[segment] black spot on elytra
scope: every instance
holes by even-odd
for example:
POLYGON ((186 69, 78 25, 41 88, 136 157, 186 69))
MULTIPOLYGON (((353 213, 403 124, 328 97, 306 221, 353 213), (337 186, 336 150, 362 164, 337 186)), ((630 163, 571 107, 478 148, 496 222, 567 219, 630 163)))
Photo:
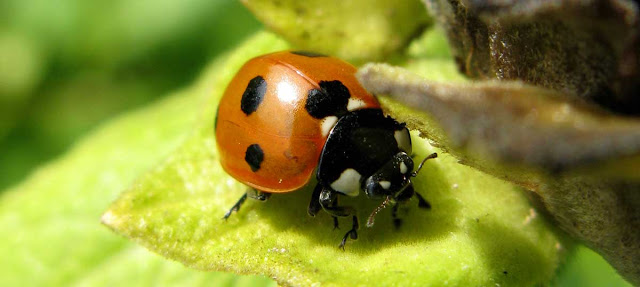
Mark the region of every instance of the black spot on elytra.
POLYGON ((319 83, 320 89, 312 89, 308 91, 307 102, 306 100, 305 108, 310 115, 315 118, 321 119, 327 116, 335 115, 340 116, 347 113, 347 106, 350 95, 349 89, 336 79, 335 81, 322 81, 319 83))
POLYGON ((251 144, 247 149, 245 153, 245 160, 249 165, 252 171, 255 172, 259 170, 261 166, 261 164, 264 159, 264 153, 260 146, 257 144, 251 144))
POLYGON ((309 57, 326 57, 328 56, 320 53, 319 53, 308 51, 291 51, 292 54, 309 57))
POLYGON ((241 109, 247 116, 256 111, 261 102, 262 102, 267 90, 267 84, 262 76, 257 76, 250 80, 242 96, 241 103, 241 109))

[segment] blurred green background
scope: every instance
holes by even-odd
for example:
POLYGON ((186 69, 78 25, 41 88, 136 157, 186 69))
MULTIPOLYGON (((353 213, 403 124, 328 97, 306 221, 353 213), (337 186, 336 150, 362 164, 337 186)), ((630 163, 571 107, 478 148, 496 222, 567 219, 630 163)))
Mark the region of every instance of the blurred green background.
MULTIPOLYGON (((134 1, 112 0, 27 0, 2 0, 0 6, 0 191, 23 180, 33 169, 63 153, 82 135, 117 114, 136 109, 190 83, 207 63, 218 54, 229 49, 260 28, 261 24, 236 0, 144 0, 134 1)), ((552 284, 558 286, 627 286, 600 256, 585 248, 580 248, 552 284)), ((231 280, 230 284, 241 284, 242 278, 229 275, 219 275, 231 280)), ((256 283, 248 278, 248 285, 256 283)))
POLYGON ((172 90, 185 86, 197 76, 205 64, 217 54, 229 49, 262 26, 237 0, 141 0, 137 1, 105 0, 86 1, 82 0, 2 0, 0 4, 0 190, 19 182, 34 168, 64 152, 79 136, 113 116, 143 105, 172 90))

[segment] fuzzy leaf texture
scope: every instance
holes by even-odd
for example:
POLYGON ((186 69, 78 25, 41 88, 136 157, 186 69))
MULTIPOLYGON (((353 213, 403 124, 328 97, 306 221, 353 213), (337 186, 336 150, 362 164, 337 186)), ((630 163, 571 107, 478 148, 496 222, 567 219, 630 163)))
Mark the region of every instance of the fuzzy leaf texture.
POLYGON ((353 1, 331 0, 315 0, 307 1, 285 0, 240 0, 265 26, 285 39, 297 49, 313 50, 355 62, 363 62, 368 60, 381 59, 401 49, 408 43, 431 21, 420 1, 412 0, 380 1, 359 0, 353 1))
MULTIPOLYGON (((304 212, 308 199, 308 189, 263 204, 249 203, 224 226, 219 218, 245 189, 221 172, 215 161, 213 141, 206 133, 219 95, 211 92, 224 85, 243 61, 256 54, 288 48, 283 42, 272 35, 260 33, 231 54, 213 61, 194 84, 152 105, 117 117, 88 134, 64 155, 39 169, 21 183, 0 194, 0 228, 5 236, 0 237, 0 286, 275 286, 275 282, 262 277, 196 271, 187 267, 249 274, 267 274, 286 286, 323 281, 324 285, 406 284, 411 280, 420 285, 462 284, 467 285, 519 285, 535 282, 546 282, 558 268, 559 255, 554 242, 563 242, 538 213, 533 213, 516 188, 454 163, 442 154, 425 168, 420 190, 434 206, 431 211, 416 210, 414 202, 405 217, 407 225, 397 232, 390 228, 388 213, 381 214, 372 230, 363 230, 361 240, 348 244, 346 253, 336 249, 341 232, 332 231, 329 217, 308 218, 304 212), (130 191, 109 210, 119 221, 118 231, 156 252, 180 262, 169 260, 111 232, 100 223, 100 217, 121 191, 129 187, 130 191), (165 178, 157 178, 163 169, 177 168, 170 165, 189 148, 193 159, 190 165, 182 165, 181 173, 165 178), (484 197, 495 189, 497 196, 484 197), (205 146, 192 146, 205 139, 205 146), (140 226, 142 216, 150 220, 140 226), (158 166, 168 156, 170 162, 158 166), (257 237, 263 239, 251 246, 257 237), (144 195, 135 191, 151 191, 144 195)), ((600 256, 582 247, 561 269, 553 284, 560 286, 626 286, 600 256)), ((415 51, 430 51, 420 56, 431 60, 406 64, 428 69, 427 78, 437 80, 460 80, 440 34, 440 40, 430 36, 415 51)), ((416 140, 416 148, 422 156, 432 150, 423 140, 416 140)), ((571 244, 564 244, 565 249, 571 253, 571 244)))
MULTIPOLYGON (((417 210, 417 203, 412 201, 402 215, 406 222, 400 230, 393 230, 389 209, 381 212, 372 228, 361 227, 359 241, 349 242, 345 251, 336 248, 343 234, 342 230, 332 230, 332 219, 324 213, 312 219, 305 213, 312 191, 307 187, 292 193, 274 195, 265 203, 250 201, 226 222, 220 218, 245 191, 245 187, 225 173, 218 163, 213 128, 216 105, 227 83, 243 63, 251 57, 287 47, 270 36, 263 35, 254 38, 238 49, 216 68, 216 79, 209 88, 211 95, 201 109, 181 112, 200 114, 195 130, 184 143, 161 164, 143 176, 106 211, 102 218, 104 224, 155 252, 194 268, 204 270, 223 270, 241 274, 263 274, 273 278, 281 285, 307 286, 317 283, 339 286, 368 285, 440 285, 444 283, 455 285, 495 285, 520 286, 549 283, 554 276, 570 245, 532 206, 519 188, 457 163, 454 158, 444 154, 427 164, 415 182, 415 189, 430 201, 433 207, 430 211, 417 210)), ((437 150, 414 134, 414 148, 419 159, 437 150)), ((341 201, 356 206, 360 210, 372 210, 378 203, 358 198, 341 201)), ((343 229, 351 222, 341 221, 343 229)))
POLYGON ((275 286, 273 282, 263 277, 242 277, 216 272, 198 272, 149 252, 132 242, 116 235, 100 224, 100 216, 113 200, 138 177, 166 157, 186 139, 197 119, 197 111, 207 90, 212 74, 204 73, 201 79, 207 79, 170 95, 166 99, 144 108, 113 119, 79 141, 63 156, 41 167, 20 184, 0 193, 0 230, 4 231, 0 239, 0 286, 228 286, 275 286))

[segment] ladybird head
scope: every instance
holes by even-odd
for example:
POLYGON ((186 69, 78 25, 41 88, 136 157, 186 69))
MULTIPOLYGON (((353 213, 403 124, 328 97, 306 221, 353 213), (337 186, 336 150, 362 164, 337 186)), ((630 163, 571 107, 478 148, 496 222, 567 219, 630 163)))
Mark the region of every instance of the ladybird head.
MULTIPOLYGON (((367 221, 367 227, 373 227, 376 214, 393 202, 402 201, 407 200, 415 194, 412 185, 411 178, 416 177, 425 162, 429 159, 437 157, 436 153, 431 154, 423 160, 415 171, 413 171, 413 160, 404 152, 399 152, 388 162, 374 174, 365 180, 365 184, 364 189, 367 196, 373 199, 378 198, 385 198, 383 202, 372 212, 367 221)), ((423 198, 419 205, 428 209, 429 205, 423 198)))
POLYGON ((413 161, 409 155, 403 151, 401 151, 393 156, 388 162, 372 175, 365 180, 364 191, 369 198, 376 199, 387 197, 395 197, 398 193, 406 188, 411 184, 410 180, 414 165, 413 161))
POLYGON ((384 197, 396 198, 403 191, 408 188, 412 188, 411 178, 417 176, 418 173, 426 160, 437 157, 436 152, 428 156, 423 160, 415 171, 413 171, 414 163, 410 156, 405 152, 401 151, 395 155, 390 160, 371 176, 365 180, 364 190, 368 197, 373 199, 386 198, 384 197))

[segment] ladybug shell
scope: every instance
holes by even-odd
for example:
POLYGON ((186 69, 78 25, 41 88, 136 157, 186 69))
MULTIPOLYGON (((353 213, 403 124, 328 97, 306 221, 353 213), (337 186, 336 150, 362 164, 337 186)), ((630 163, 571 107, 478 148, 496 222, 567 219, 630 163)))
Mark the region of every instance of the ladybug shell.
POLYGON ((220 102, 216 117, 215 130, 221 165, 226 172, 238 180, 260 191, 275 193, 292 191, 301 188, 309 181, 318 163, 324 144, 331 129, 341 116, 351 111, 366 108, 381 108, 375 97, 362 88, 355 77, 356 67, 338 59, 312 53, 287 51, 269 54, 252 59, 245 64, 229 84, 220 102))

